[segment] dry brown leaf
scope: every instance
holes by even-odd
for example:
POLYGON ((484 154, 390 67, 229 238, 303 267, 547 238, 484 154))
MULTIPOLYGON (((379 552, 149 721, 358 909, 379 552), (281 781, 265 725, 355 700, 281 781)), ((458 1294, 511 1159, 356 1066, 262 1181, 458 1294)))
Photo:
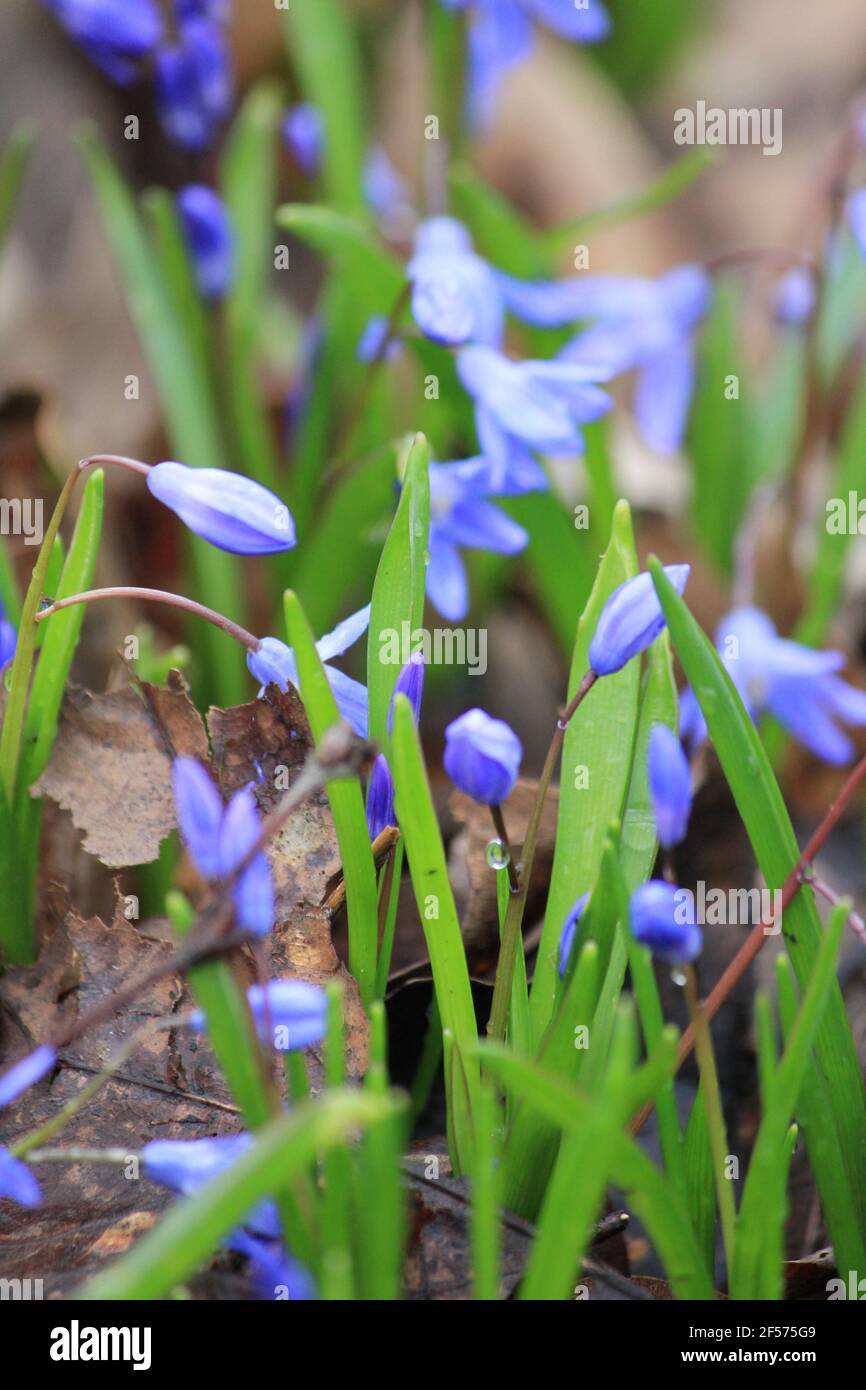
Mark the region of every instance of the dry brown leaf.
POLYGON ((71 813, 74 824, 85 833, 84 848, 111 868, 148 863, 158 856, 160 843, 176 825, 171 783, 171 762, 178 754, 207 759, 207 740, 204 725, 189 697, 185 682, 177 672, 170 672, 168 688, 162 689, 144 683, 99 695, 73 686, 69 688, 63 704, 58 734, 48 768, 33 789, 36 795, 48 796, 71 813))

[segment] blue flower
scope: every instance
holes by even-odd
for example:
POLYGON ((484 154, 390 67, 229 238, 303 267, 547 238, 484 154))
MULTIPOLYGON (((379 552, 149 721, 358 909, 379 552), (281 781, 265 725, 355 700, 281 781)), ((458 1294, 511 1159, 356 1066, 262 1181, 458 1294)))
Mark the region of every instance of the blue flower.
MULTIPOLYGON (((636 277, 584 277, 557 288, 558 296, 547 291, 553 321, 562 323, 567 306, 573 317, 597 317, 600 321, 580 334, 560 355, 560 360, 599 365, 616 374, 637 368, 638 376, 634 405, 638 425, 649 446, 660 453, 672 452, 680 446, 685 431, 694 378, 694 332, 709 308, 712 292, 711 282, 705 270, 697 265, 683 265, 654 281, 636 277), (563 290, 570 287, 570 304, 563 290)), ((523 289, 523 308, 530 308, 531 288, 523 289)), ((518 304, 517 291, 512 290, 512 301, 518 304)))
POLYGON ((215 192, 204 185, 192 184, 182 189, 177 198, 182 228, 199 291, 205 299, 215 300, 224 296, 231 287, 234 275, 236 243, 234 227, 226 206, 215 192))
MULTIPOLYGON (((429 470, 431 515, 428 547, 429 557, 426 578, 426 593, 436 610, 451 622, 463 620, 469 608, 468 579, 458 548, 466 547, 510 555, 520 552, 527 544, 528 536, 525 530, 487 499, 495 491, 490 465, 481 457, 459 462, 431 465, 429 470)), ((546 485, 546 476, 538 469, 542 485, 546 485)))
MULTIPOLYGON (((646 649, 665 627, 665 619, 650 573, 642 573, 620 585, 609 597, 601 614, 589 650, 589 667, 599 676, 611 674, 619 670, 632 658, 646 649)), ((665 575, 680 595, 684 592, 691 566, 683 564, 664 567, 665 575)))
POLYGON ((191 530, 220 549, 239 554, 268 554, 289 550, 296 543, 294 522, 286 505, 270 491, 246 476, 222 469, 191 468, 177 462, 165 461, 152 467, 147 476, 147 485, 152 494, 177 514, 191 530))
POLYGON ((17 644, 17 634, 13 625, 6 617, 2 601, 0 599, 0 672, 14 657, 17 644))
POLYGON ((0 1108, 7 1106, 19 1097, 27 1089, 45 1076, 57 1063, 57 1050, 51 1046, 44 1044, 30 1052, 0 1076, 0 1108))
POLYGON ((815 279, 812 271, 803 266, 796 266, 778 280, 773 297, 773 309, 776 320, 784 325, 798 327, 808 322, 814 310, 816 299, 816 290, 815 279))
POLYGON ((193 18, 204 18, 218 24, 227 24, 231 17, 232 0, 173 0, 173 7, 176 20, 180 25, 193 18))
POLYGON ((233 79, 228 42, 221 27, 208 19, 194 18, 179 27, 177 43, 163 45, 157 53, 155 63, 155 97, 160 121, 167 136, 182 148, 200 152, 212 142, 218 126, 230 109, 233 96, 233 79))
POLYGON ((163 34, 163 20, 155 0, 42 0, 66 31, 81 47, 106 76, 120 85, 128 85, 138 76, 142 60, 153 51, 163 34))
MULTIPOLYGON (((316 648, 323 662, 341 716, 348 721, 359 736, 367 737, 367 692, 365 687, 339 670, 327 664, 330 659, 343 653, 360 638, 369 626, 370 605, 366 605, 316 642, 316 648)), ((297 688, 300 684, 295 656, 292 649, 277 638, 267 637, 262 639, 258 649, 247 654, 247 663, 251 674, 262 684, 262 690, 272 682, 285 691, 289 682, 297 688)))
POLYGON ((866 259, 866 188, 861 188, 850 195, 846 204, 846 215, 849 226, 862 256, 866 259))
POLYGON ((557 456, 582 455, 585 446, 578 426, 598 419, 612 407, 611 397, 596 384, 611 374, 606 368, 557 360, 513 362, 490 347, 475 345, 464 348, 457 354, 457 376, 476 404, 476 423, 481 451, 491 466, 497 490, 504 491, 513 468, 525 467, 528 448, 557 456))
MULTIPOLYGON (((327 997, 324 990, 318 986, 302 980, 282 979, 269 982, 263 987, 255 984, 248 989, 247 999, 261 1042, 271 1040, 277 1051, 299 1051, 321 1041, 326 1031, 327 997)), ((189 1016, 188 1025, 194 1032, 203 1032, 207 1026, 204 1011, 196 1010, 189 1016)))
POLYGON ((385 829, 396 824, 394 804, 394 785, 387 761, 383 754, 379 754, 374 761, 367 790, 366 807, 366 820, 371 841, 375 840, 385 829))
MULTIPOLYGON (((192 859, 200 873, 207 879, 223 879, 232 874, 258 840, 261 829, 261 819, 252 789, 248 786, 237 791, 225 807, 212 780, 200 763, 189 757, 179 757, 173 763, 172 781, 180 831, 192 859)), ((272 878, 266 854, 260 850, 232 886, 232 896, 239 925, 257 936, 264 936, 273 926, 275 910, 272 878)))
POLYGON ((585 4, 577 5, 574 0, 441 0, 447 9, 469 11, 468 57, 469 65, 468 105, 470 118, 474 124, 486 124, 491 119, 499 86, 506 73, 529 56, 534 46, 533 21, 537 21, 567 39, 585 43, 595 43, 605 38, 610 31, 610 20, 600 0, 586 0, 585 4))
POLYGON ((310 103, 300 103, 287 110, 282 122, 282 134, 290 152, 305 175, 309 178, 315 177, 321 166, 324 142, 324 127, 321 115, 317 107, 310 103))
POLYGON ((392 733, 394 702, 396 695, 406 695, 412 708, 415 724, 419 722, 424 689, 425 671, 425 664, 423 655, 419 650, 411 654, 398 675, 391 697, 387 722, 388 734, 392 733))
MULTIPOLYGON (((192 1140, 155 1140, 145 1144, 141 1151, 145 1178, 168 1187, 184 1196, 192 1195, 211 1179, 227 1169, 248 1151, 254 1141, 249 1133, 192 1140)), ((272 1228, 269 1219, 267 1223, 269 1234, 272 1228)))
POLYGON ((522 757, 522 745, 517 736, 507 723, 492 718, 479 708, 473 708, 449 724, 445 730, 444 768, 454 784, 472 798, 484 804, 497 805, 507 798, 517 778, 522 757))
POLYGON ((564 978, 573 946, 578 924, 589 899, 589 893, 584 893, 576 902, 566 918, 560 940, 558 958, 559 978, 564 978))
POLYGON ((505 305, 496 274, 484 259, 474 252, 470 235, 461 222, 449 217, 441 216, 426 220, 417 229, 413 256, 407 267, 407 274, 412 287, 412 313, 419 327, 432 340, 451 346, 474 343, 498 346, 502 337, 505 305))
POLYGON ((664 850, 670 850, 685 838, 691 809, 691 771, 679 740, 667 725, 657 724, 652 727, 648 743, 647 758, 648 780, 659 842, 664 850))
MULTIPOLYGON (((779 636, 773 622, 757 608, 746 606, 733 610, 721 621, 716 634, 716 647, 753 720, 768 711, 807 749, 824 761, 838 766, 849 761, 855 752, 852 742, 837 726, 836 720, 858 727, 866 726, 866 693, 850 685, 837 674, 846 664, 844 653, 837 651, 817 651, 779 636)), ((692 737, 697 739, 706 732, 702 721, 693 721, 692 737)))
POLYGON ((0 1144, 0 1199, 9 1199, 22 1206, 33 1208, 41 1204, 41 1193, 39 1184, 30 1169, 18 1159, 4 1146, 0 1144))
POLYGON ((658 880, 652 880, 635 889, 630 901, 630 918, 634 938, 661 959, 675 963, 689 963, 699 955, 702 948, 702 933, 695 921, 694 902, 691 894, 671 884, 658 880))
POLYGON ((258 1297, 263 1300, 290 1301, 312 1301, 317 1297, 314 1281, 306 1269, 287 1254, 281 1242, 264 1240, 244 1230, 234 1232, 226 1238, 225 1244, 230 1248, 248 1257, 251 1262, 254 1286, 258 1297))

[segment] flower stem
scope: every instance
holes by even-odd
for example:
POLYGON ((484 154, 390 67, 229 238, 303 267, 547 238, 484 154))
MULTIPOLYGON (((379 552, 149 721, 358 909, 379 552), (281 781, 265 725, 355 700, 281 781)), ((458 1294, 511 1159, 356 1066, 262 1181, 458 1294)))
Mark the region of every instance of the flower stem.
POLYGON ((518 941, 532 874, 537 841, 546 796, 559 760, 565 733, 573 716, 597 679, 596 674, 590 670, 584 676, 575 694, 555 728, 542 771, 523 846, 522 866, 518 890, 510 895, 503 929, 488 1031, 491 1038, 501 1041, 505 1039, 518 941))
POLYGON ((57 612, 74 605, 118 598, 129 598, 163 603, 184 610, 204 619, 219 628, 251 651, 257 651, 262 640, 232 620, 202 604, 185 596, 162 590, 130 586, 116 586, 87 591, 58 600, 36 614, 35 620, 38 624, 57 612))
POLYGON ((497 835, 504 849, 507 860, 507 869, 510 889, 513 894, 519 892, 520 884, 503 815, 501 806, 498 804, 490 806, 491 815, 497 835))
POLYGON ((695 1040, 695 1047, 701 1083, 701 1089, 706 1115, 728 1276, 733 1266, 736 1214, 732 1182, 724 1173, 728 1158, 728 1144, 717 1071, 710 1032, 700 995, 695 968, 690 964, 683 967, 686 999, 695 1040))

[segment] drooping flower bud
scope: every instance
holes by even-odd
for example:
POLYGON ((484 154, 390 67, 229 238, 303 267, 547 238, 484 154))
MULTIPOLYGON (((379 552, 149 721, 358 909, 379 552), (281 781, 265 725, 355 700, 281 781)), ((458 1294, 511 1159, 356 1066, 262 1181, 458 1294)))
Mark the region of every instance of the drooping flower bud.
POLYGON ((702 932, 696 923, 693 897, 690 893, 671 884, 658 880, 652 880, 635 889, 630 901, 630 914, 632 930, 636 941, 648 947, 658 958, 675 963, 689 963, 698 956, 702 948, 702 932))
MULTIPOLYGON (((621 669, 631 658, 645 650, 664 629, 665 619, 650 573, 644 572, 623 583, 609 597, 602 612, 589 649, 589 666, 599 676, 612 674, 621 669)), ((680 595, 684 591, 690 571, 689 564, 666 566, 663 572, 680 595)))
POLYGON ((219 548, 236 554, 269 554, 288 550, 295 545, 295 526, 288 507, 274 494, 250 478, 227 470, 206 468, 191 468, 177 462, 167 461, 155 465, 147 474, 147 484, 152 494, 177 514, 192 531, 219 548))
POLYGON ((564 978, 573 946, 578 924, 589 899, 589 893, 584 893, 577 901, 566 918, 560 940, 558 961, 560 978, 564 978))
POLYGON ((483 804, 498 805, 507 798, 517 778, 522 757, 522 745, 517 736, 507 723, 492 718, 478 707, 468 711, 450 724, 445 731, 446 746, 444 757, 444 767, 456 787, 483 804))

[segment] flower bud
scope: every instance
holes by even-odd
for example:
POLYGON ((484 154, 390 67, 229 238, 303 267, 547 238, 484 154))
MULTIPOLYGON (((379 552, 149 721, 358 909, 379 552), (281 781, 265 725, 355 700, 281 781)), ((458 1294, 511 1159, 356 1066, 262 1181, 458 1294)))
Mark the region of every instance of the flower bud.
MULTIPOLYGON (((602 612, 589 649, 589 666, 599 676, 611 674, 621 669, 633 657, 646 649, 665 627, 665 618, 650 573, 644 572, 623 583, 609 597, 602 612)), ((689 564, 666 566, 663 572, 679 594, 683 593, 690 570, 689 564)))
POLYGON ((651 731, 648 744, 647 762, 648 780, 659 842, 665 850, 671 849, 685 838, 691 807, 691 775, 688 761, 677 737, 666 725, 656 724, 651 731))
POLYGON ((147 484, 152 494, 177 514, 192 531, 219 548, 236 554, 268 554, 288 550, 295 545, 295 526, 289 510, 276 495, 248 477, 226 470, 211 468, 191 468, 177 462, 169 461, 156 464, 147 475, 147 484))
POLYGON ((587 904, 589 897, 589 893, 584 893, 577 901, 566 918, 559 944, 559 972, 560 978, 564 978, 574 941, 578 924, 587 904))
POLYGON ((446 747, 444 757, 445 770, 458 788, 482 804, 497 805, 504 801, 512 789, 517 777, 522 756, 522 746, 517 736, 507 723, 492 718, 479 708, 473 708, 454 721, 445 730, 446 747))
POLYGON ((396 824, 394 805, 394 786, 385 756, 380 753, 375 760, 370 777, 367 793, 366 810, 367 823, 371 841, 375 840, 383 830, 396 824))
POLYGON ((630 900, 631 925, 635 939, 661 959, 675 963, 686 963, 696 959, 702 948, 702 932, 695 922, 694 903, 691 894, 671 884, 658 880, 652 880, 636 888, 630 900))
POLYGON ((180 191, 177 200, 183 232, 198 288, 204 299, 215 300, 222 298, 230 289, 234 275, 235 255, 235 232, 230 216, 223 202, 213 190, 201 184, 190 184, 180 191))

